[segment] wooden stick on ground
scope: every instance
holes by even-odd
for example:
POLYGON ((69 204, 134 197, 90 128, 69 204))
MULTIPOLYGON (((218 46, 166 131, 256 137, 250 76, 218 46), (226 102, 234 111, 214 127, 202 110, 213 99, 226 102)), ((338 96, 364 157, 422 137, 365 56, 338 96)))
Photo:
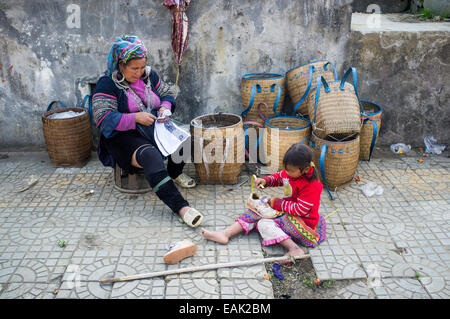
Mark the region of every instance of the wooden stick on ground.
POLYGON ((99 280, 100 283, 110 283, 117 282, 130 281, 140 279, 145 279, 155 277, 171 275, 183 273, 209 270, 221 268, 238 267, 243 266, 247 266, 269 262, 285 261, 290 260, 303 259, 311 257, 307 254, 299 256, 288 256, 276 257, 234 262, 215 264, 200 266, 178 269, 149 273, 113 278, 107 278, 99 280))

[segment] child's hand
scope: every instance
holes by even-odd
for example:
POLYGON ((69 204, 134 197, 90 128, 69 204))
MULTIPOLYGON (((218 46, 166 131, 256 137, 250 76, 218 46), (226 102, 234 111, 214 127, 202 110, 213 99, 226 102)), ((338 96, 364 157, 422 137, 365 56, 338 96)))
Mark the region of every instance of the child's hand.
POLYGON ((258 189, 258 187, 260 188, 264 188, 264 187, 266 184, 266 180, 261 178, 257 178, 254 183, 254 184, 258 189))

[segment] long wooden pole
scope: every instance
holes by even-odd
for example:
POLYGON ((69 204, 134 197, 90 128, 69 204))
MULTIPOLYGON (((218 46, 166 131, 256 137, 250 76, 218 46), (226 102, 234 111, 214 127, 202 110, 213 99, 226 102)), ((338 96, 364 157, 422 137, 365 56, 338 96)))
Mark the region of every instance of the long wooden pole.
POLYGON ((299 256, 287 256, 266 258, 260 259, 241 261, 200 266, 178 269, 157 272, 140 274, 129 276, 120 277, 114 278, 107 278, 99 280, 100 283, 108 283, 128 281, 136 280, 141 279, 145 279, 155 277, 171 275, 189 272, 203 271, 215 269, 224 268, 246 266, 270 262, 283 261, 301 259, 309 258, 311 256, 307 254, 299 256))

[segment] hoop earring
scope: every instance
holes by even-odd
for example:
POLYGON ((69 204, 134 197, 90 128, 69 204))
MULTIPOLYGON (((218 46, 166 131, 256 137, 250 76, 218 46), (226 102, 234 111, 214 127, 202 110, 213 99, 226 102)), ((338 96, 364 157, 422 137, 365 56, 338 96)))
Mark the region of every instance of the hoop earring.
POLYGON ((125 78, 117 69, 112 75, 114 80, 118 83, 121 84, 125 79, 125 78), (121 78, 119 81, 119 74, 121 78))

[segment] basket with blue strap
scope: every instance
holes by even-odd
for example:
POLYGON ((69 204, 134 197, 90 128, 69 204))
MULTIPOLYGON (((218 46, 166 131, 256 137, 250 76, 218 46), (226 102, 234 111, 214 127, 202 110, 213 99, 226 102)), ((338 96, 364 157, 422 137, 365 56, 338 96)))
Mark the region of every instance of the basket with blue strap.
POLYGON ((380 130, 381 126, 382 108, 381 106, 373 102, 361 100, 361 104, 364 111, 361 113, 362 125, 360 136, 360 151, 359 160, 370 161, 380 130))
POLYGON ((294 105, 292 115, 298 114, 304 116, 308 115, 307 99, 310 93, 316 86, 316 81, 318 76, 321 76, 328 81, 332 81, 339 80, 335 66, 330 62, 326 60, 316 60, 296 67, 290 70, 286 74, 286 84, 289 95, 294 105))
POLYGON ((241 80, 241 89, 240 89, 242 101, 244 109, 241 115, 246 122, 247 117, 259 117, 257 106, 261 103, 267 104, 269 108, 268 117, 270 117, 281 114, 284 103, 285 95, 285 76, 277 73, 250 73, 244 75, 241 80))
POLYGON ((319 166, 319 176, 327 191, 331 199, 333 199, 331 191, 345 187, 352 182, 355 174, 358 163, 360 150, 360 136, 358 135, 353 136, 344 141, 332 141, 319 138, 313 131, 308 144, 313 148, 314 154, 314 159, 316 167, 319 166))
POLYGON ((286 152, 292 145, 310 137, 311 131, 311 125, 308 119, 297 116, 275 116, 277 117, 272 117, 266 120, 265 125, 263 144, 267 158, 268 170, 274 173, 283 168, 283 158, 286 152))
POLYGON ((359 101, 357 86, 357 76, 356 69, 351 67, 345 73, 341 81, 335 81, 327 82, 325 78, 321 76, 317 77, 316 86, 309 96, 307 101, 309 118, 311 122, 312 128, 316 136, 325 139, 331 138, 337 141, 347 138, 347 137, 359 134, 361 129, 361 114, 363 111, 359 101), (345 81, 351 73, 353 80, 353 84, 345 81))
POLYGON ((46 147, 52 164, 56 167, 83 167, 88 161, 90 157, 93 144, 92 135, 90 125, 89 112, 83 107, 89 98, 86 96, 81 105, 76 107, 67 107, 62 101, 52 101, 48 106, 46 112, 42 115, 43 131, 46 147), (77 116, 68 118, 51 118, 52 114, 70 111, 81 114, 77 116), (53 108, 55 105, 59 105, 59 108, 53 108))

